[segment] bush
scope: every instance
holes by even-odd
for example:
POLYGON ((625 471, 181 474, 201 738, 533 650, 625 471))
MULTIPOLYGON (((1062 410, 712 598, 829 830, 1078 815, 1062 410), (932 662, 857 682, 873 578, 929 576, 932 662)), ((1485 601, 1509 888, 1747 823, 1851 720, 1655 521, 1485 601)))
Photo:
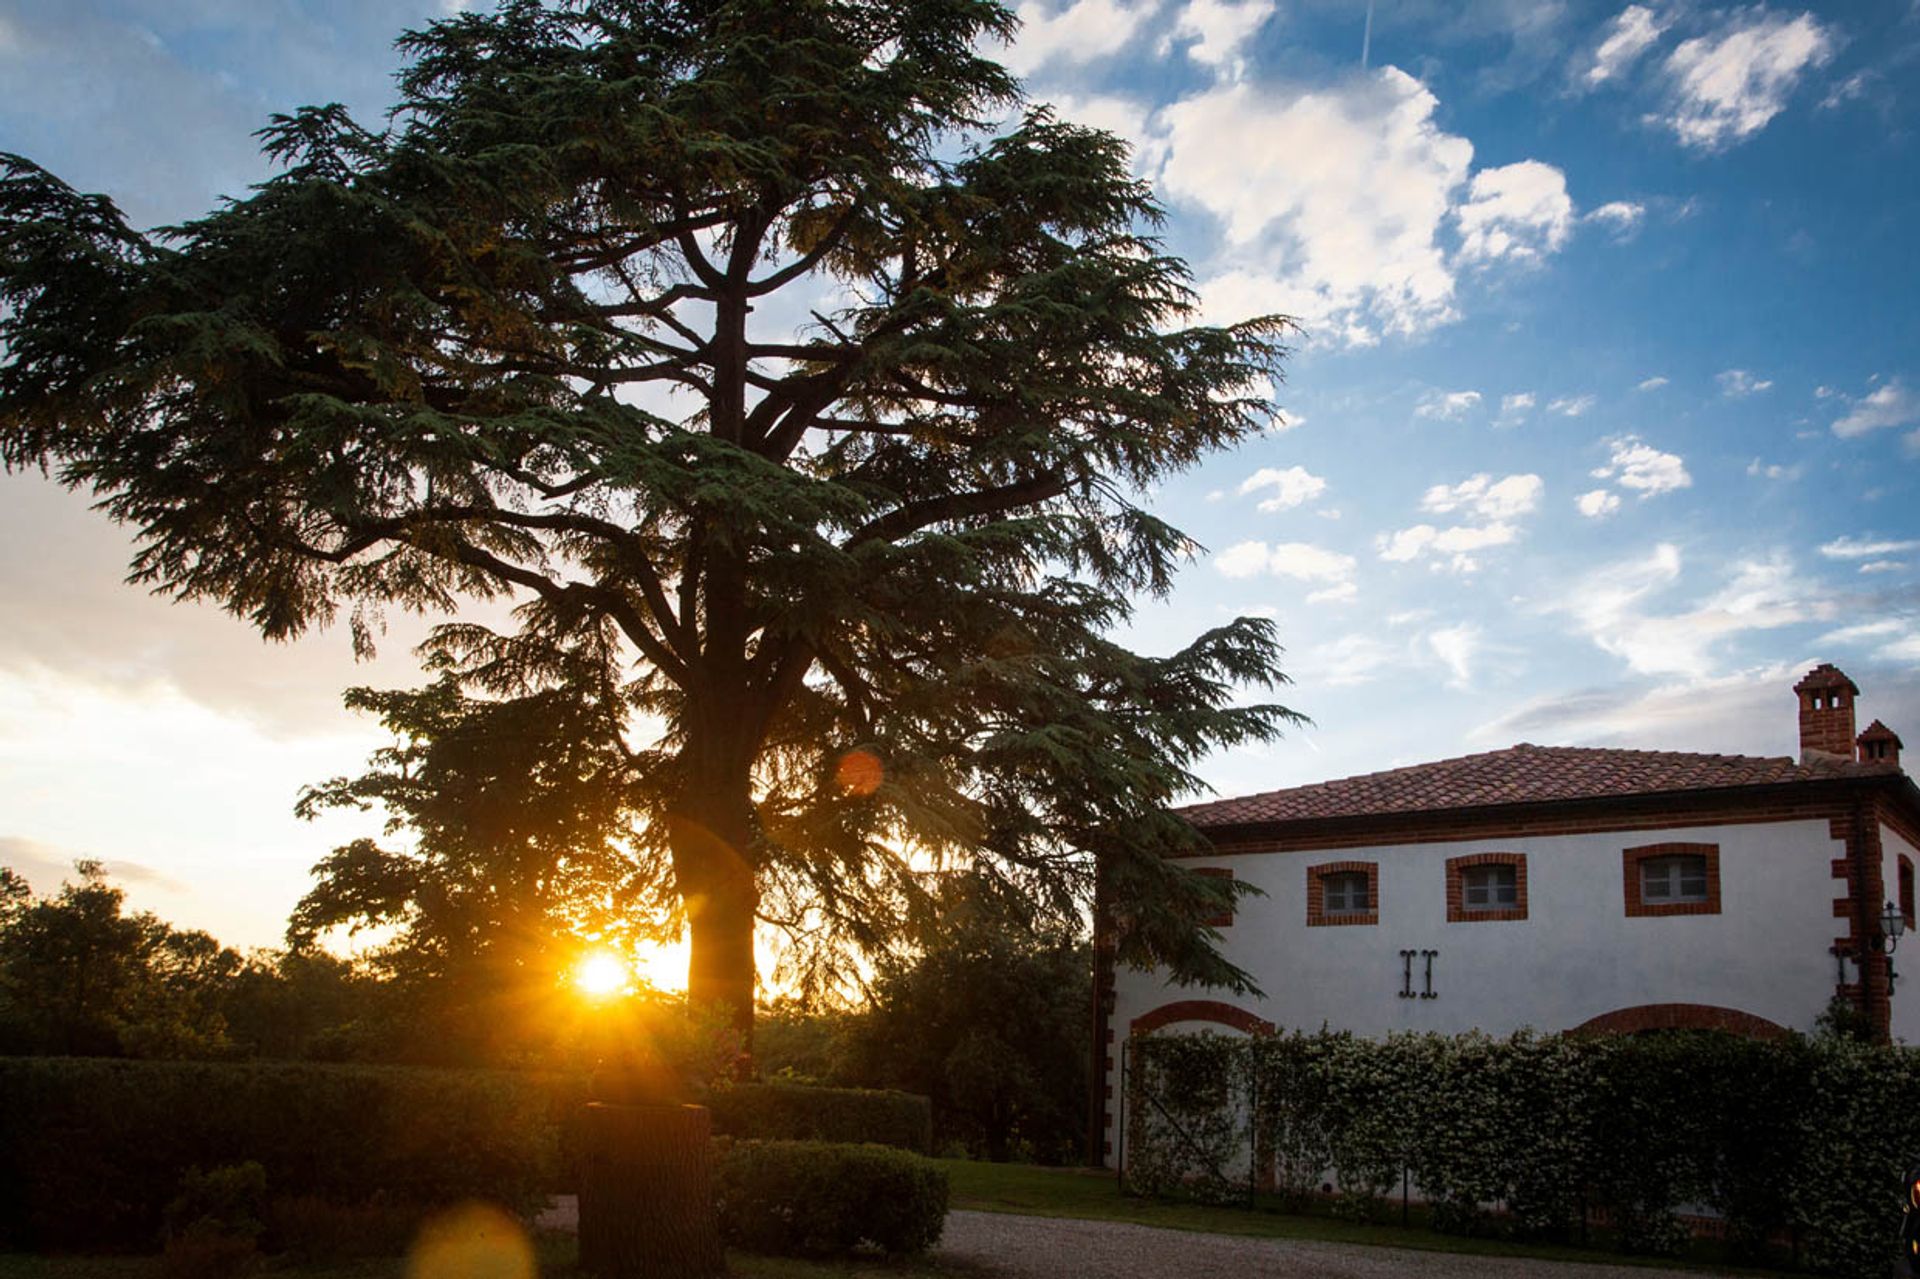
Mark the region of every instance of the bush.
POLYGON ((180 1192, 165 1209, 165 1230, 169 1240, 193 1233, 216 1233, 257 1242, 263 1232, 268 1184, 264 1168, 256 1161, 220 1166, 207 1173, 193 1167, 181 1178, 180 1192))
POLYGON ((202 1063, 45 1058, 0 1060, 0 1243, 17 1248, 151 1246, 185 1169, 256 1160, 275 1193, 359 1204, 376 1193, 423 1206, 482 1198, 518 1209, 533 1206, 546 1188, 553 1138, 541 1092, 525 1079, 483 1072, 279 1063, 202 1063))
POLYGON ((1130 1045, 1124 1145, 1128 1184, 1139 1191, 1241 1201, 1267 1170, 1282 1199, 1301 1203, 1326 1179, 1339 1185, 1335 1209, 1366 1216, 1408 1171, 1436 1229, 1570 1239, 1581 1224, 1584 1205, 1605 1209, 1615 1243, 1632 1252, 1672 1252, 1688 1241, 1682 1207, 1699 1204, 1721 1215, 1734 1251, 1759 1261, 1786 1235, 1799 1240, 1801 1260, 1825 1274, 1885 1273, 1902 1207, 1903 1171, 1920 1153, 1920 1050, 1876 1047, 1834 1038, 1760 1043, 1712 1033, 1676 1032, 1620 1038, 1397 1035, 1381 1040, 1324 1032, 1250 1039, 1203 1035, 1135 1039, 1130 1045))
POLYGON ((947 1210, 948 1184, 945 1171, 924 1157, 881 1146, 806 1142, 720 1142, 716 1152, 716 1195, 722 1238, 749 1251, 796 1256, 837 1256, 867 1244, 889 1254, 921 1253, 939 1239, 947 1210))
POLYGON ((897 1147, 924 1154, 931 1150, 932 1126, 930 1102, 924 1097, 901 1092, 821 1087, 786 1083, 738 1084, 713 1090, 703 1101, 710 1110, 714 1134, 752 1140, 866 1143, 897 1147))

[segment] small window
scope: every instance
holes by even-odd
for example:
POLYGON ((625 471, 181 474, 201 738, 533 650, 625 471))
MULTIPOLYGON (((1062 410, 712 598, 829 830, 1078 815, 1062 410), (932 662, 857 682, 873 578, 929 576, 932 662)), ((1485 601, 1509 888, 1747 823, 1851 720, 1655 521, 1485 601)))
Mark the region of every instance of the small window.
POLYGON ((1468 912, 1515 908, 1518 901, 1518 883, 1517 868, 1509 864, 1494 864, 1468 867, 1462 871, 1462 903, 1468 912))
POLYGON ((1363 872, 1339 872, 1323 877, 1323 910, 1328 915, 1356 915, 1368 913, 1372 908, 1369 892, 1369 877, 1363 872))
POLYGON ((1649 906, 1708 902, 1708 871, 1706 857, 1699 855, 1683 854, 1648 858, 1640 862, 1642 900, 1649 906))
POLYGON ((1898 882, 1899 908, 1905 919, 1906 927, 1910 929, 1915 926, 1915 864, 1906 854, 1899 854, 1897 876, 1898 882))

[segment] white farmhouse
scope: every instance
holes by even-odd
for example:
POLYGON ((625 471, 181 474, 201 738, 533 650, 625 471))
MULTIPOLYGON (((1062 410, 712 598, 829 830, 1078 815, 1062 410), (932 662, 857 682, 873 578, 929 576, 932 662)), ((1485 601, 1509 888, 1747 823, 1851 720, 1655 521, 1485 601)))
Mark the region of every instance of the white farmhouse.
POLYGON ((1836 995, 1859 1008, 1880 1037, 1920 1042, 1920 991, 1896 980, 1885 942, 1888 903, 1910 923, 1915 915, 1914 862, 1920 855, 1920 791, 1899 766, 1900 738, 1877 721, 1855 737, 1856 685, 1832 665, 1819 666, 1798 683, 1801 759, 1528 746, 1197 805, 1183 811, 1214 845, 1191 869, 1248 882, 1263 890, 1218 924, 1226 957, 1255 976, 1261 998, 1175 986, 1158 973, 1114 970, 1105 923, 1096 932, 1096 1090, 1092 1118, 1112 1151, 1121 1040, 1164 1028, 1258 1034, 1325 1026, 1373 1036, 1395 1031, 1615 1031, 1702 1026, 1762 1037, 1811 1028, 1836 995))

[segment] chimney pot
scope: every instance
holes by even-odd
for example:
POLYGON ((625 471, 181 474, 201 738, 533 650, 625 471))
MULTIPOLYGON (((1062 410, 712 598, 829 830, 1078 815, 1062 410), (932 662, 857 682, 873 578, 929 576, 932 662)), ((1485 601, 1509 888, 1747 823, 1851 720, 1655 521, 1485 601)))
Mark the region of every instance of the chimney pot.
POLYGON ((1892 765, 1897 768, 1903 743, 1897 734, 1877 719, 1856 739, 1859 763, 1892 765))
POLYGON ((1799 731, 1802 762, 1811 763, 1817 759, 1851 761, 1856 758, 1855 703, 1859 690, 1852 680, 1831 664, 1823 663, 1815 668, 1793 687, 1799 701, 1799 731))

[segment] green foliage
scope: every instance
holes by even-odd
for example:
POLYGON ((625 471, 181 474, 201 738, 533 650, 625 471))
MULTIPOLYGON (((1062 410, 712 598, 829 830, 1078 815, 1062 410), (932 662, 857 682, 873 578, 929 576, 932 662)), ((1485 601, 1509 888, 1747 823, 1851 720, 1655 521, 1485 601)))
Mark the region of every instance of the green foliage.
POLYGON ((931 1149, 931 1114, 928 1098, 900 1092, 812 1086, 775 1082, 718 1086, 702 1100, 710 1111, 713 1131, 719 1135, 762 1140, 876 1144, 925 1153, 931 1149))
POLYGON ((268 1187, 265 1169, 259 1162, 250 1160, 240 1163, 222 1165, 207 1171, 192 1167, 180 1178, 178 1195, 166 1206, 163 1225, 169 1239, 192 1233, 212 1231, 257 1242, 265 1229, 268 1187))
POLYGON ((124 892, 110 883, 98 861, 76 862, 76 877, 50 896, 33 899, 22 880, 8 870, 0 884, 0 1046, 15 1052, 68 1053, 161 1057, 217 1055, 230 1049, 221 995, 245 962, 206 933, 173 928, 149 912, 126 913, 124 892))
POLYGON ((180 1189, 180 1169, 256 1161, 278 1195, 314 1195, 351 1205, 381 1192, 403 1202, 431 1204, 483 1197, 520 1209, 541 1196, 550 1174, 553 1134, 534 1083, 507 1075, 391 1068, 34 1058, 0 1060, 0 1240, 11 1246, 91 1247, 150 1244, 180 1189))
POLYGON ((1406 1169, 1437 1230, 1556 1239, 1572 1238, 1586 1206, 1606 1209, 1615 1242, 1630 1252, 1672 1252, 1685 1242, 1682 1205, 1706 1205, 1724 1217, 1733 1248, 1755 1260, 1775 1260, 1773 1241, 1790 1231, 1800 1242, 1802 1259, 1824 1274, 1884 1273, 1903 1204, 1903 1173, 1920 1147, 1920 1052, 1828 1039, 1760 1043, 1723 1035, 1681 1032, 1621 1038, 1396 1035, 1380 1041, 1324 1032, 1260 1038, 1161 1036, 1131 1041, 1125 1139, 1128 1185, 1143 1192, 1245 1202, 1266 1167, 1281 1198, 1298 1204, 1326 1181, 1338 1188, 1336 1206, 1351 1216, 1379 1215, 1406 1169))
POLYGON ((1001 1161, 1014 1156, 1056 1164, 1079 1156, 1085 1140, 1086 1033, 1091 1017, 1092 956, 1080 929, 1034 918, 1019 900, 995 891, 993 882, 950 876, 915 923, 913 950, 880 958, 870 984, 868 1005, 848 1022, 843 1070, 847 1078, 923 1094, 932 1099, 937 1146, 964 1145, 975 1154, 1001 1161))
POLYGON ((948 1186, 945 1170, 926 1158, 886 1147, 806 1141, 735 1142, 719 1151, 716 1170, 716 1199, 722 1235, 729 1244, 756 1252, 801 1256, 842 1256, 865 1244, 890 1254, 918 1254, 939 1240, 947 1210, 948 1186))
MULTIPOLYGON (((386 607, 436 612, 512 595, 515 632, 449 626, 429 646, 451 680, 417 703, 363 696, 383 716, 429 710, 441 726, 556 724, 530 792, 505 785, 515 738, 440 771, 446 796, 416 796, 388 766, 315 799, 398 804, 397 819, 449 841, 413 859, 370 844, 337 852, 297 927, 390 918, 427 936, 462 936, 470 915, 433 898, 466 866, 525 857, 519 886, 575 875, 693 911, 695 996, 750 1011, 755 917, 789 930, 791 970, 813 990, 847 978, 846 954, 895 941, 929 864, 978 865, 1057 920, 1085 908, 1095 863, 1130 925, 1115 937, 1121 962, 1165 965, 1179 980, 1248 989, 1203 922, 1234 892, 1167 859, 1204 843, 1168 806, 1201 786, 1192 766, 1216 748, 1273 737, 1296 716, 1242 695, 1281 681, 1273 625, 1241 618, 1154 658, 1115 643, 1137 593, 1164 593, 1194 544, 1138 505, 1138 493, 1265 428, 1288 327, 1279 316, 1200 326, 1189 271, 1153 238, 1160 212, 1117 137, 1062 122, 980 51, 1013 30, 1013 12, 991 0, 604 0, 589 4, 515 0, 406 35, 398 104, 377 133, 332 105, 275 117, 261 135, 281 174, 202 219, 148 236, 20 156, 0 160, 0 465, 49 468, 136 531, 135 579, 178 597, 214 600, 274 638, 350 613, 357 642, 369 646, 386 607), (510 799, 529 792, 555 828, 519 829, 510 799), (634 853, 631 867, 588 869, 609 833, 634 853), (856 747, 878 766, 849 786, 837 765, 856 747), (760 330, 764 318, 812 312, 799 333, 760 330), (500 827, 466 823, 460 783, 500 827)), ((480 916, 538 920, 540 905, 487 902, 480 916)))
POLYGON ((605 712, 581 701, 572 683, 506 701, 467 698, 451 675, 409 693, 352 689, 347 705, 377 713, 398 744, 375 752, 369 771, 358 778, 337 778, 303 793, 296 810, 309 819, 328 809, 385 809, 388 834, 410 833, 409 848, 392 850, 366 838, 337 849, 313 868, 317 883, 297 905, 287 931, 297 954, 308 950, 317 936, 337 927, 390 929, 393 938, 370 957, 372 966, 391 983, 390 997, 408 1007, 412 1039, 437 1060, 482 1063, 536 1052, 582 952, 592 945, 624 949, 637 940, 658 940, 680 921, 659 891, 666 870, 637 860, 616 840, 634 816, 624 796, 625 756, 611 746, 618 736, 597 721, 605 712))

